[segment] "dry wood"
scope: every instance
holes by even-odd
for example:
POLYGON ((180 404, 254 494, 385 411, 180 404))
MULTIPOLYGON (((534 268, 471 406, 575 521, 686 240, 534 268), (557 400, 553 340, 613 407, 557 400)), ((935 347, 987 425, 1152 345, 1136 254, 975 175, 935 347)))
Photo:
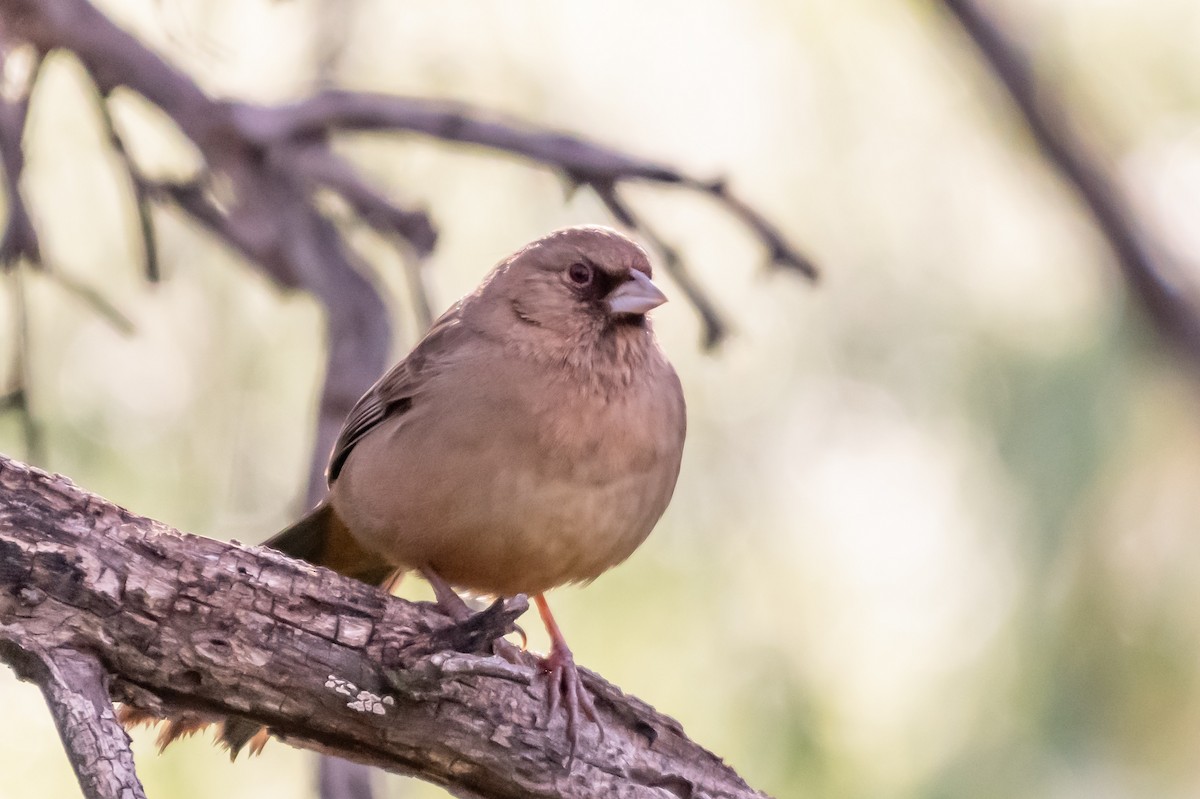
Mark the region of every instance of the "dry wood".
MULTIPOLYGON (((40 684, 84 794, 89 799, 144 799, 145 795, 136 774, 127 737, 117 721, 107 687, 107 675, 95 656, 67 648, 46 649, 32 632, 12 625, 0 636, 0 659, 9 661, 21 677, 40 684)), ((38 588, 18 593, 18 604, 37 605, 43 600, 38 588)))
POLYGON ((81 490, 67 480, 0 457, 0 656, 42 687, 57 717, 67 713, 74 727, 63 735, 88 797, 138 796, 125 737, 95 700, 107 674, 112 697, 156 713, 180 709, 208 718, 240 717, 260 722, 285 741, 434 782, 467 797, 761 797, 716 757, 686 738, 679 724, 587 671, 582 674, 596 701, 605 732, 586 724, 573 767, 565 768, 566 743, 560 714, 542 724, 542 687, 531 655, 511 661, 486 653, 526 607, 523 597, 496 605, 458 626, 426 603, 412 603, 270 551, 183 534, 81 490))

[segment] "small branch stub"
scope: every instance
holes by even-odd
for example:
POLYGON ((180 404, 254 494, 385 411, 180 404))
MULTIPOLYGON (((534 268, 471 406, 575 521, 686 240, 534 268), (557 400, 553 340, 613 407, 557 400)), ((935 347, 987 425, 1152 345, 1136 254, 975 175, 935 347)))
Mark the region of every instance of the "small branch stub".
MULTIPOLYGON (((117 720, 107 687, 107 676, 96 657, 68 648, 44 649, 23 635, 15 625, 0 624, 0 658, 14 665, 19 676, 37 683, 42 691, 84 795, 88 799, 146 799, 136 773, 128 736, 117 720)), ((37 589, 28 588, 18 592, 18 602, 27 606, 39 605, 46 597, 37 589)))

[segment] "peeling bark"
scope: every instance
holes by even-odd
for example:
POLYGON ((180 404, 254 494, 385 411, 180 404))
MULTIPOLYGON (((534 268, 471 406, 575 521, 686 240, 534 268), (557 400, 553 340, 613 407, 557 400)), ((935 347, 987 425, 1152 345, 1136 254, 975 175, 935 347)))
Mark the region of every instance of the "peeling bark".
MULTIPOLYGON (((523 598, 495 605, 458 626, 429 604, 406 602, 363 584, 265 550, 188 535, 119 508, 56 477, 0 456, 0 657, 42 687, 58 719, 68 705, 93 708, 88 713, 69 713, 72 724, 102 742, 114 742, 111 711, 93 701, 106 672, 112 697, 157 714, 184 711, 209 720, 242 717, 265 725, 283 741, 441 784, 459 795, 486 797, 760 797, 718 758, 687 739, 678 723, 585 670, 582 678, 595 697, 604 732, 585 724, 573 767, 566 769, 567 744, 560 715, 542 724, 543 685, 530 655, 511 661, 489 654, 494 639, 508 631, 526 605, 523 598), (37 653, 71 653, 54 674, 37 653)), ((124 751, 75 747, 64 728, 64 739, 86 789, 97 760, 109 760, 117 772, 126 761, 124 751)), ((130 767, 130 794, 95 792, 88 796, 140 796, 130 767)))

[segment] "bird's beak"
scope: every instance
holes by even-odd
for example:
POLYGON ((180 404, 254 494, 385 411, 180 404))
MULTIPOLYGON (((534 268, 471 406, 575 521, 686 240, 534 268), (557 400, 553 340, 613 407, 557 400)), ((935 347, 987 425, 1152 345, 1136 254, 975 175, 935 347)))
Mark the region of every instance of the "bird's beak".
POLYGON ((607 302, 610 313, 615 316, 622 315, 642 315, 667 301, 666 295, 642 272, 636 269, 631 271, 631 277, 615 289, 609 294, 607 302))

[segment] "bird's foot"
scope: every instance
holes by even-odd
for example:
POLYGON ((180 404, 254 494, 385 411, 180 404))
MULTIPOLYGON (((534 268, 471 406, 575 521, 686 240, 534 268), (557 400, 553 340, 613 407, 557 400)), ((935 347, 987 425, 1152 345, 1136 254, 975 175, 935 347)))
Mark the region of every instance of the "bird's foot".
POLYGON ((539 669, 546 680, 545 713, 544 725, 549 726, 550 721, 561 704, 566 716, 566 734, 569 750, 566 766, 568 774, 571 770, 578 742, 579 716, 581 712, 597 725, 600 738, 604 738, 604 730, 590 696, 583 685, 571 651, 564 638, 543 594, 538 593, 534 598, 551 641, 551 652, 539 662, 539 669))
MULTIPOLYGON (((435 594, 437 607, 454 621, 456 627, 463 629, 471 626, 472 621, 481 621, 486 614, 492 614, 497 611, 506 611, 508 605, 517 605, 513 617, 524 612, 527 606, 524 595, 520 595, 507 601, 500 599, 490 608, 476 615, 466 603, 441 576, 438 572, 430 567, 421 568, 422 574, 430 584, 435 594)), ((514 664, 521 664, 527 638, 523 628, 511 623, 511 627, 521 636, 522 644, 520 648, 501 638, 492 638, 491 645, 493 653, 514 664)))
POLYGON ((580 713, 596 725, 603 739, 603 728, 591 697, 582 682, 571 651, 564 642, 554 641, 550 654, 539 662, 539 670, 546 681, 546 691, 544 705, 544 723, 547 727, 561 705, 566 717, 566 736, 569 748, 566 766, 569 773, 572 766, 578 743, 580 713))

